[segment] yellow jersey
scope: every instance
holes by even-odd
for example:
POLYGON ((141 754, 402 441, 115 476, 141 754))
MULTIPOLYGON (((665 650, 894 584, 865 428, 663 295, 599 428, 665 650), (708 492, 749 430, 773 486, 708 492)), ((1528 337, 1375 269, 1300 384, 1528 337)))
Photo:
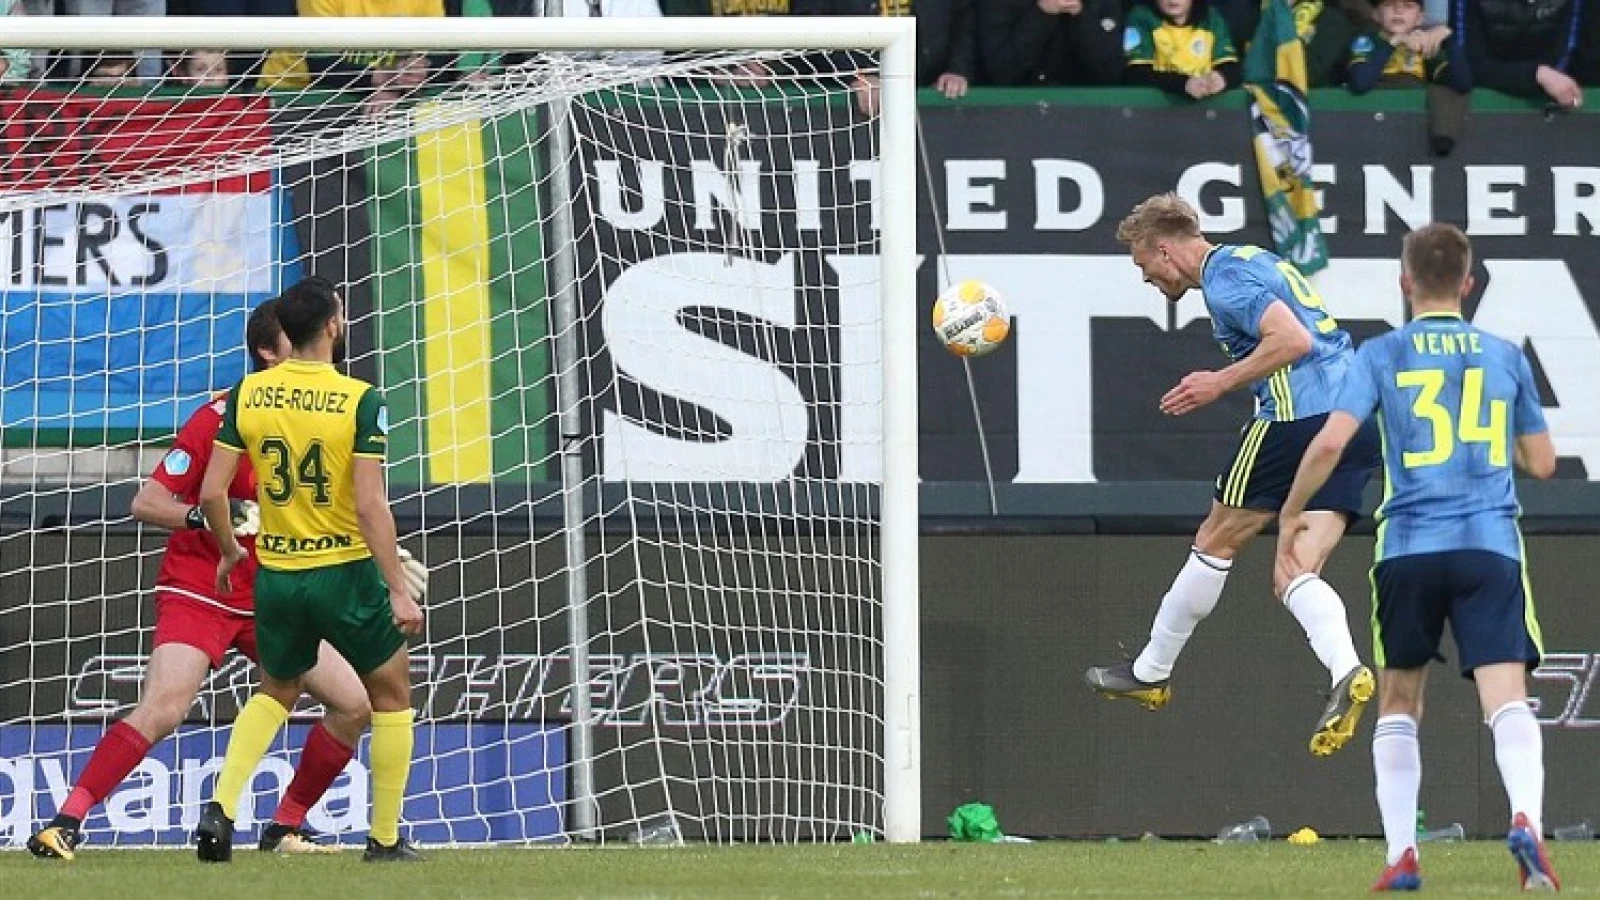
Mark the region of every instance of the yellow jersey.
POLYGON ((443 17, 446 13, 443 0, 297 0, 297 15, 301 17, 443 17))
POLYGON ((1128 13, 1124 36, 1124 52, 1130 66, 1152 66, 1157 73, 1176 73, 1188 76, 1205 75, 1223 64, 1239 60, 1225 21, 1216 9, 1207 9, 1202 19, 1183 25, 1174 24, 1148 5, 1137 5, 1128 13))
POLYGON ((255 544, 260 567, 278 570, 303 570, 329 566, 371 557, 359 528, 353 481, 353 459, 358 456, 384 458, 388 416, 379 392, 368 383, 339 373, 331 364, 290 359, 269 370, 248 375, 230 392, 215 444, 245 454, 256 475, 261 522, 255 544))

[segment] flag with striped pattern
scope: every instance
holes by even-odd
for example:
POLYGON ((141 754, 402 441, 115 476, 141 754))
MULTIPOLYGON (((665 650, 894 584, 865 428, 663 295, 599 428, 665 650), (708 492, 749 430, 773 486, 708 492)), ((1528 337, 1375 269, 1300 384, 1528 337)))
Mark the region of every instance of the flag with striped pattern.
POLYGON ((543 240, 538 194, 534 113, 520 113, 429 128, 428 119, 438 117, 438 108, 425 103, 410 112, 421 129, 413 139, 376 146, 368 166, 369 210, 373 235, 373 305, 376 315, 375 340, 383 389, 394 421, 389 437, 392 480, 420 483, 480 483, 505 480, 542 480, 547 476, 553 406, 543 240))

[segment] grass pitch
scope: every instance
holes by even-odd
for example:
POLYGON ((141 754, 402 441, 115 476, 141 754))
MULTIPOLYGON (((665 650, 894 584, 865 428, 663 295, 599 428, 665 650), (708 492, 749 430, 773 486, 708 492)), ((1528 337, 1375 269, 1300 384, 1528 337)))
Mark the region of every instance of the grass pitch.
MULTIPOLYGON (((1331 841, 1307 848, 1287 845, 1223 846, 1200 842, 1098 844, 1066 842, 989 846, 932 843, 911 847, 880 845, 706 848, 505 849, 431 852, 423 865, 363 865, 357 851, 326 857, 275 857, 243 849, 229 866, 200 866, 190 853, 93 850, 87 847, 73 863, 39 861, 21 853, 0 853, 0 896, 7 898, 88 898, 184 900, 328 900, 448 898, 782 898, 1237 897, 1364 897, 1383 860, 1380 841, 1331 841)), ((1423 849, 1424 891, 1436 897, 1515 896, 1515 865, 1500 842, 1426 845, 1423 849)), ((1600 844, 1553 844, 1554 861, 1568 894, 1600 896, 1600 844)))

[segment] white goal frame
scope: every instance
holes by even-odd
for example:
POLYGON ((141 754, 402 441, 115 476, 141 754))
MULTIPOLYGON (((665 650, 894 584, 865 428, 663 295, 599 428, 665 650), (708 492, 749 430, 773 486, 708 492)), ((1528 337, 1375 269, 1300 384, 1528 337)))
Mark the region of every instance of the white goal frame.
POLYGON ((880 500, 881 597, 883 622, 883 771, 885 839, 892 842, 917 842, 921 833, 920 761, 917 320, 922 306, 916 295, 916 213, 915 22, 911 17, 546 18, 504 19, 433 18, 119 17, 11 17, 5 24, 4 46, 28 49, 93 51, 200 47, 223 50, 318 50, 403 51, 426 46, 468 51, 518 49, 561 50, 882 50, 879 180, 882 311, 882 412, 883 470, 880 500))

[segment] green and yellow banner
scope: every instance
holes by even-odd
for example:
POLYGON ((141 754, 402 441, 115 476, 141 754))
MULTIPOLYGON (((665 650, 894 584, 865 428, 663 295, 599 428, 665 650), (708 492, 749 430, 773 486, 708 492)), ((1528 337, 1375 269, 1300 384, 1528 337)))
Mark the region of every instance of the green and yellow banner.
POLYGON ((373 250, 373 298, 379 366, 392 422, 389 459, 392 480, 422 483, 482 483, 494 480, 543 480, 550 472, 552 392, 543 244, 530 113, 427 127, 440 114, 438 106, 425 104, 410 112, 420 132, 412 140, 378 145, 367 168, 373 250))

